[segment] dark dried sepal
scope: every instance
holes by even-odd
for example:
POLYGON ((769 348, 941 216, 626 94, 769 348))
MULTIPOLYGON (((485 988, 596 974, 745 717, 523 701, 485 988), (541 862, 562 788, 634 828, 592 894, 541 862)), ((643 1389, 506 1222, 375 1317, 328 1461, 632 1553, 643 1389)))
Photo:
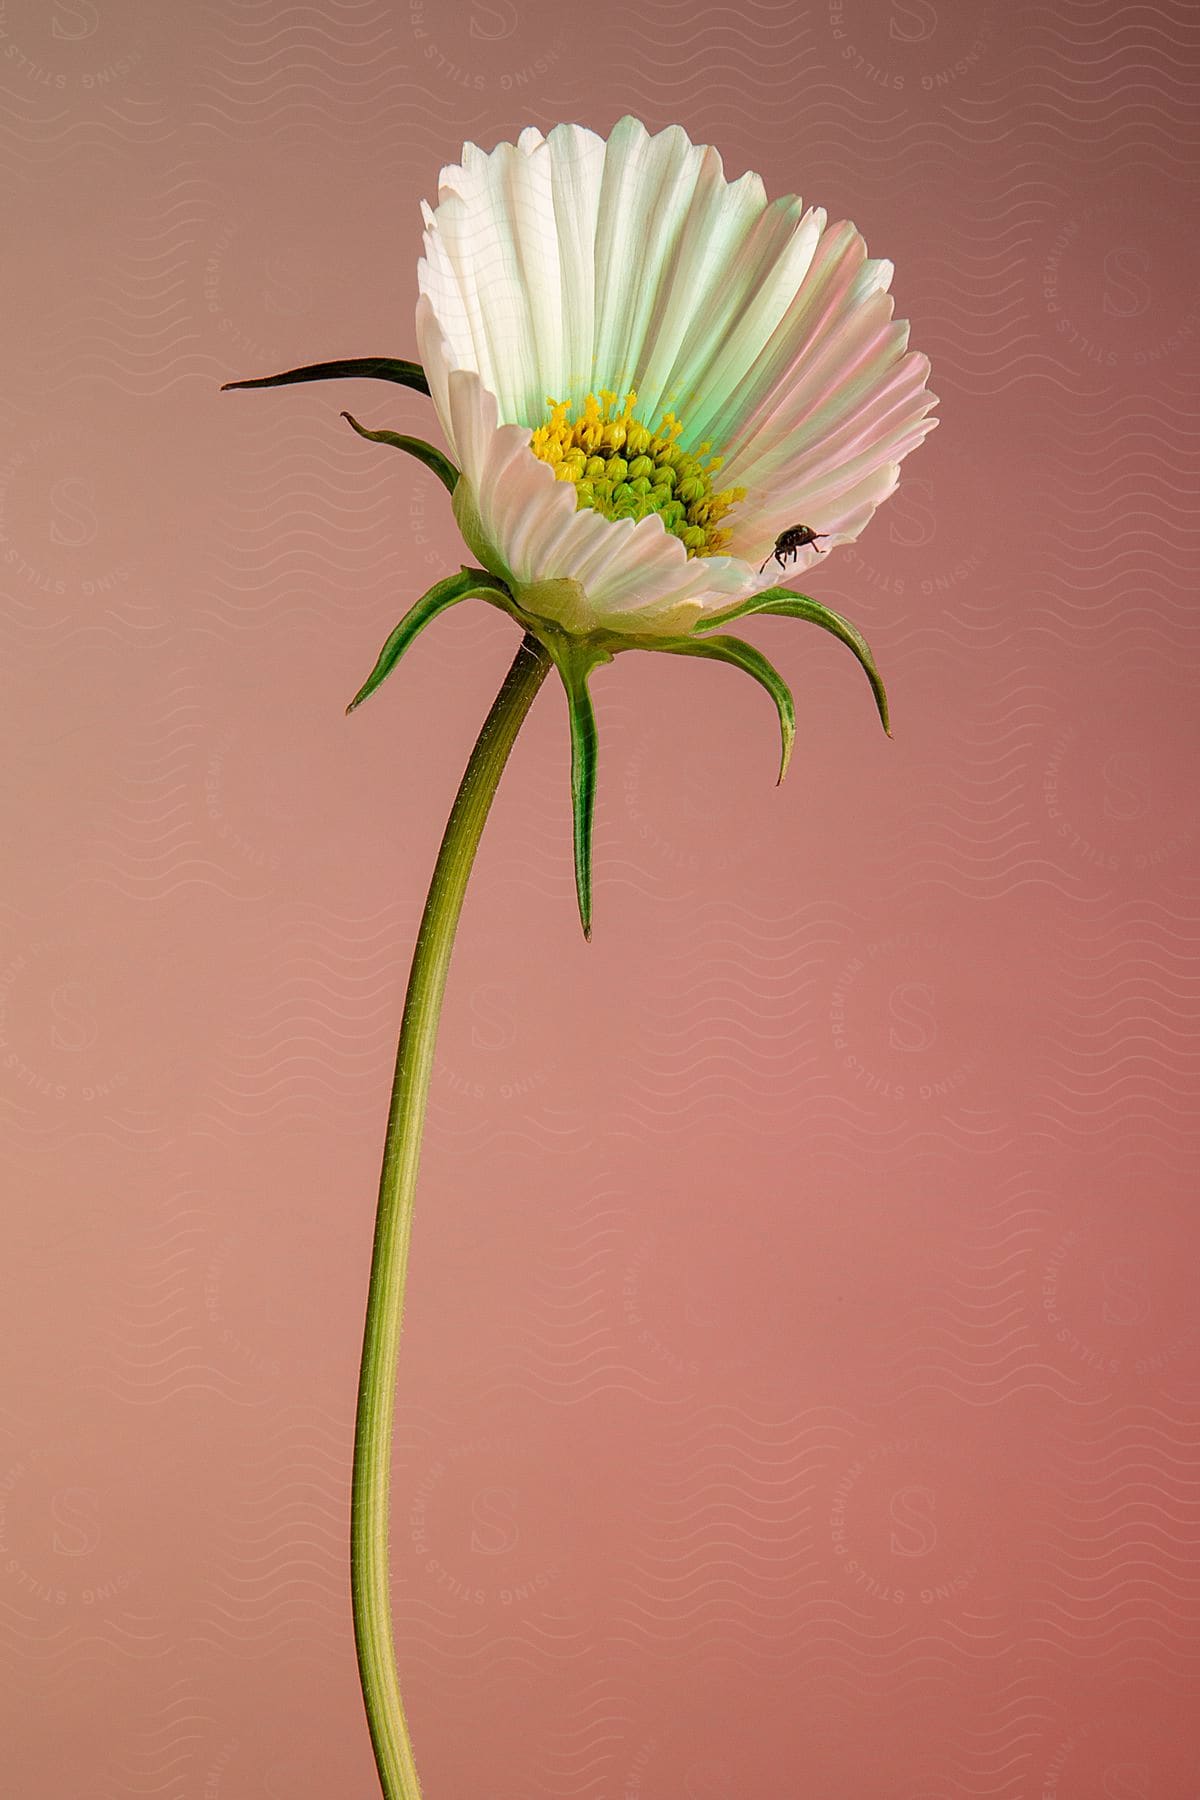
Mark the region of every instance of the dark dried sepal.
POLYGON ((407 386, 428 395, 430 391, 422 365, 412 362, 383 356, 329 361, 296 368, 271 376, 233 381, 223 384, 221 391, 272 387, 327 379, 348 378, 376 378, 407 386))

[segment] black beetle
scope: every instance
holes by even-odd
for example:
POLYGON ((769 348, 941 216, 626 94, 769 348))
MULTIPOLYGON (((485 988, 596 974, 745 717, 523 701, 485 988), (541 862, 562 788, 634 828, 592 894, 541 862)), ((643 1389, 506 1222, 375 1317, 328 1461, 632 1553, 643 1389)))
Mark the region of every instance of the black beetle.
POLYGON ((777 537, 772 551, 760 568, 760 574, 764 572, 768 562, 774 557, 781 568, 785 566, 787 560, 797 561, 800 549, 814 543, 817 538, 826 537, 831 534, 815 532, 811 527, 804 525, 796 525, 786 529, 777 537))

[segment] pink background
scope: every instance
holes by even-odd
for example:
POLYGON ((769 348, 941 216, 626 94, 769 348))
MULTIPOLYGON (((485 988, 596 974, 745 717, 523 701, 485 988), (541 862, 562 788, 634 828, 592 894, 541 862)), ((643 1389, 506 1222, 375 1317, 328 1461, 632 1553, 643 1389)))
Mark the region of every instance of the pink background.
POLYGON ((0 7, 0 620, 4 873, 0 891, 0 1085, 6 1326, 0 1432, 0 1692, 6 1791, 28 1800, 326 1800, 376 1791, 354 1668, 345 1569, 354 1384, 381 1142, 403 978, 434 849, 466 752, 516 643, 508 622, 479 605, 447 616, 362 714, 341 714, 403 606, 460 558, 446 497, 426 472, 353 437, 336 413, 425 432, 428 403, 375 383, 220 396, 219 381, 330 355, 411 354, 420 201, 467 135, 489 146, 529 122, 679 121, 727 159, 858 222, 932 362, 942 421, 864 537, 809 579, 868 632, 892 690, 896 741, 885 741, 852 658, 808 627, 769 619, 747 628, 794 682, 801 724, 792 775, 778 791, 770 703, 723 667, 628 656, 594 683, 602 733, 594 943, 582 944, 571 896, 565 707, 548 688, 521 739, 486 838, 451 983, 419 1201, 397 1430, 394 1556, 398 1645, 428 1800, 1195 1800, 1200 1791, 1200 1335, 1195 1304, 1200 905, 1195 829, 1200 270, 1195 244, 1200 18, 1186 0, 1005 5, 945 0, 607 4, 350 0, 5 0, 0 7))

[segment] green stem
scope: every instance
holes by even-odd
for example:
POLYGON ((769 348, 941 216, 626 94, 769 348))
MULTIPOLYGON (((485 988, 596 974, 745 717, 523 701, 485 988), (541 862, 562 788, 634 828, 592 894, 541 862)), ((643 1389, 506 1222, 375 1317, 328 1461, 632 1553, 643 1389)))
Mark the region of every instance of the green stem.
POLYGON ((392 1628, 389 1570, 389 1484, 398 1345, 421 1140, 440 1013, 452 949, 468 878, 493 797, 516 735, 552 663, 536 639, 526 635, 484 725, 467 766, 443 836, 415 946, 404 1007, 385 1143, 365 1327, 357 1412, 351 1511, 351 1577, 356 1645, 364 1701, 384 1800, 420 1800, 420 1790, 399 1687, 392 1628))

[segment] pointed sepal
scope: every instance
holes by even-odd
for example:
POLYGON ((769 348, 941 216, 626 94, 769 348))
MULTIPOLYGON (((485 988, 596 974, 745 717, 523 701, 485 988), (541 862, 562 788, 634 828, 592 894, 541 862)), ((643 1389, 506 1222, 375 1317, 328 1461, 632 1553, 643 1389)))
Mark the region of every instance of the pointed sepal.
POLYGON ((890 736, 890 719, 886 690, 867 640, 848 619, 807 596, 785 587, 773 587, 719 612, 701 618, 694 629, 699 633, 750 615, 769 615, 795 617, 815 624, 835 637, 853 651, 868 678, 884 730, 890 736))
POLYGON ((424 440, 385 429, 369 429, 363 426, 348 412, 343 411, 341 415, 359 436, 372 442, 386 444, 406 452, 419 460, 437 476, 452 496, 461 472, 441 451, 424 440))
POLYGON ((707 638, 666 639, 653 646, 669 653, 706 657, 726 662, 743 670, 761 684, 776 702, 781 732, 781 758, 778 783, 784 779, 791 757, 795 735, 795 711, 793 698, 786 682, 765 656, 752 645, 736 637, 721 635, 707 638))
POLYGON ((595 716, 588 686, 588 675, 593 664, 568 656, 557 661, 566 691, 569 714, 571 746, 571 788, 573 824, 574 871, 579 914, 585 940, 590 941, 592 929, 592 844, 598 756, 598 737, 595 716))
POLYGON ((378 688, 422 630, 449 607, 468 597, 479 596, 501 604, 503 598, 492 577, 484 570, 463 569, 460 573, 438 582, 413 605, 387 639, 368 678, 345 710, 348 715, 378 688))
POLYGON ((422 365, 412 362, 383 356, 329 361, 292 369, 271 376, 233 381, 223 384, 221 391, 272 387, 319 380, 343 378, 378 378, 407 386, 428 395, 430 391, 422 365))

